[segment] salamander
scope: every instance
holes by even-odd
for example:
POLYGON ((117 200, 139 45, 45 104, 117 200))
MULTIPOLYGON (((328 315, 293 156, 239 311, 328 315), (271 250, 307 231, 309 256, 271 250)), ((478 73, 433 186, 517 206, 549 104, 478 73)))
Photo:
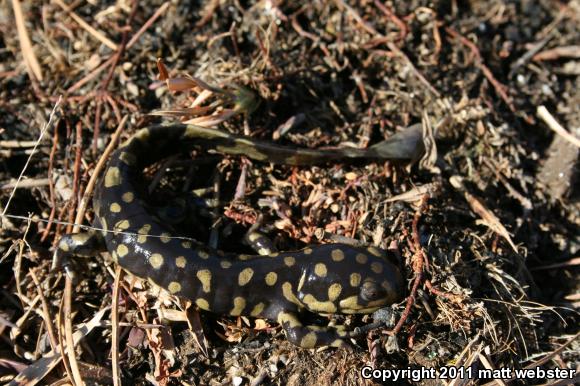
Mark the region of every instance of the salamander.
POLYGON ((367 314, 400 300, 405 289, 400 269, 386 251, 373 247, 359 247, 343 244, 327 244, 307 247, 298 251, 272 252, 265 255, 243 255, 216 251, 200 242, 177 237, 148 209, 140 178, 144 168, 176 151, 176 147, 192 141, 225 153, 242 154, 257 160, 298 165, 324 162, 344 158, 404 158, 398 136, 366 150, 346 149, 324 151, 290 148, 227 133, 219 130, 183 124, 166 126, 160 125, 139 130, 113 153, 93 197, 94 227, 100 231, 63 235, 55 251, 60 259, 73 256, 92 256, 99 251, 108 251, 116 263, 136 276, 150 280, 171 293, 191 301, 202 310, 234 316, 243 315, 270 319, 280 323, 290 342, 304 348, 323 346, 346 347, 351 333, 342 326, 323 327, 302 323, 305 311, 321 315, 337 314, 367 314))

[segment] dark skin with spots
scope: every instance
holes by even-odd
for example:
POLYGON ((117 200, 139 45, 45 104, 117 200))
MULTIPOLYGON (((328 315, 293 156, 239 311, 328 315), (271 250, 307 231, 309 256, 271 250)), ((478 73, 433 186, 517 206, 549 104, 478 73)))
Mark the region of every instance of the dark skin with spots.
POLYGON ((103 231, 63 236, 55 253, 59 258, 93 255, 100 251, 108 251, 119 265, 136 276, 149 279, 177 296, 189 299, 201 309, 220 314, 262 317, 274 320, 281 324, 289 341, 303 348, 322 346, 345 347, 351 334, 342 326, 327 327, 311 326, 302 323, 301 316, 304 312, 326 315, 338 313, 349 314, 369 314, 401 299, 404 292, 404 283, 400 270, 386 251, 376 248, 355 247, 343 244, 329 244, 309 247, 299 251, 277 253, 265 248, 264 240, 257 236, 249 235, 248 240, 258 242, 258 247, 265 255, 252 256, 220 253, 198 242, 175 238, 146 206, 140 176, 144 167, 176 151, 174 144, 194 140, 198 143, 224 152, 239 154, 243 153, 250 158, 288 164, 310 164, 345 158, 403 158, 397 146, 397 138, 377 144, 368 151, 336 150, 327 152, 287 148, 192 125, 154 126, 140 130, 113 154, 94 196, 95 220, 93 225, 103 231))

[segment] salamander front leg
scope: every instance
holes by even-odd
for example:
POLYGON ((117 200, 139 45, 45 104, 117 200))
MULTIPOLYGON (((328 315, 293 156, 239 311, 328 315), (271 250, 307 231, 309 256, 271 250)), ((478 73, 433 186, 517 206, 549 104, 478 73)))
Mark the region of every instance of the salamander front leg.
POLYGON ((286 332, 287 338, 291 343, 303 348, 312 348, 322 346, 328 346, 352 349, 352 345, 344 339, 350 334, 344 330, 344 326, 324 327, 309 325, 303 325, 296 314, 289 312, 281 311, 278 316, 278 323, 283 327, 286 332))
POLYGON ((85 232, 87 233, 66 234, 61 237, 54 253, 52 265, 53 269, 64 268, 66 272, 70 277, 74 278, 74 273, 70 267, 70 259, 73 257, 92 257, 101 252, 105 252, 106 248, 105 241, 101 233, 94 232, 85 232))

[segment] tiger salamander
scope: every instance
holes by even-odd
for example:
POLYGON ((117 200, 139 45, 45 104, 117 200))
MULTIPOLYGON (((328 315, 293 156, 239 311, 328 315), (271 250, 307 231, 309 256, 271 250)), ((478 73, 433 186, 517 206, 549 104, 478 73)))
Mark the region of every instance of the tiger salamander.
POLYGON ((364 248, 341 244, 331 244, 312 246, 296 251, 254 256, 220 253, 199 242, 175 238, 147 207, 141 181, 143 168, 176 151, 176 147, 193 140, 198 143, 225 153, 243 154, 257 160, 289 164, 307 164, 347 157, 396 158, 400 147, 395 137, 388 145, 375 146, 366 150, 348 149, 322 152, 317 150, 293 149, 226 133, 222 131, 190 125, 180 124, 168 126, 154 126, 139 130, 114 152, 94 194, 93 203, 95 213, 94 226, 102 231, 63 235, 55 252, 60 259, 72 256, 91 256, 100 251, 109 251, 114 261, 126 270, 139 277, 148 279, 176 295, 190 300, 202 310, 235 316, 242 315, 267 318, 277 321, 285 331, 289 341, 303 348, 322 346, 346 347, 350 333, 343 326, 323 327, 304 324, 301 317, 305 311, 321 315, 336 314, 367 314, 400 300, 404 291, 403 278, 398 267, 384 250, 373 247, 364 248))

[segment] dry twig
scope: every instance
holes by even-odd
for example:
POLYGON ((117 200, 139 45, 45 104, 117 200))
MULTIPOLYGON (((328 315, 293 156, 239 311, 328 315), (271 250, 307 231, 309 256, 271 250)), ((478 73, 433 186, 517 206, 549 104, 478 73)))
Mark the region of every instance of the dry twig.
POLYGON ((561 125, 559 123, 547 109, 544 105, 537 107, 537 116, 544 121, 549 128, 565 139, 576 147, 580 147, 580 140, 575 136, 569 132, 561 125))
POLYGON ((15 20, 20 44, 23 56, 26 66, 29 71, 29 74, 33 80, 42 81, 43 77, 42 70, 34 52, 28 33, 25 26, 26 22, 24 15, 21 8, 19 0, 12 0, 12 5, 15 16, 15 20))

